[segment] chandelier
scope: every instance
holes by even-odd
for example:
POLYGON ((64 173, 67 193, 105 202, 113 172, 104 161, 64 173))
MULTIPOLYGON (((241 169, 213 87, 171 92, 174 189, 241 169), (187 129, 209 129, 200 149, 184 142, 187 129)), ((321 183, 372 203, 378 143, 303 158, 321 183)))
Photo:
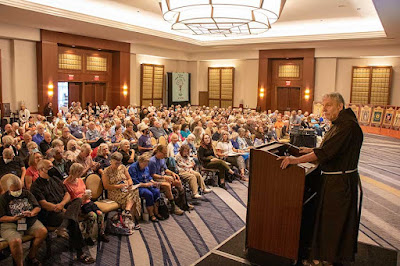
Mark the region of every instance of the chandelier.
POLYGON ((172 24, 172 29, 183 33, 195 35, 221 35, 225 36, 246 35, 254 35, 263 33, 271 28, 271 24, 275 23, 278 19, 283 6, 286 0, 160 0, 160 4, 164 19, 172 24))

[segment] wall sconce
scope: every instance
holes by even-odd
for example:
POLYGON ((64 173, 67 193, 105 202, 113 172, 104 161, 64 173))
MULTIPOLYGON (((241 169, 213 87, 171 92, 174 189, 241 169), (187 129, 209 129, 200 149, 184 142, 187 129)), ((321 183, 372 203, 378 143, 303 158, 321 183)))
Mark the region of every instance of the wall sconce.
POLYGON ((125 84, 123 87, 123 95, 126 96, 128 95, 128 86, 125 84))
POLYGON ((51 97, 53 96, 54 92, 54 85, 51 83, 49 83, 48 88, 48 96, 51 97))
POLYGON ((259 97, 261 98, 265 97, 264 96, 265 89, 264 88, 260 88, 260 90, 259 97))
POLYGON ((307 101, 310 97, 310 89, 307 88, 305 91, 305 95, 304 97, 307 101))

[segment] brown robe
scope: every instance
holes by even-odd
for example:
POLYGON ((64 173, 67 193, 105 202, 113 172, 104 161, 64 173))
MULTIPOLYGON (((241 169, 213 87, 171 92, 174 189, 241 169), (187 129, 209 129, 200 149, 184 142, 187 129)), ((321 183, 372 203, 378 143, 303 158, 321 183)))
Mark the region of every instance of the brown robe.
MULTIPOLYGON (((358 232, 361 212, 358 209, 358 185, 361 185, 358 171, 347 174, 345 173, 332 175, 322 174, 322 182, 313 236, 310 258, 337 263, 354 261, 357 245, 358 232)), ((335 121, 332 121, 333 126, 326 134, 320 147, 314 150, 323 172, 342 172, 357 169, 361 147, 363 140, 363 134, 353 110, 349 108, 341 111, 335 121)))

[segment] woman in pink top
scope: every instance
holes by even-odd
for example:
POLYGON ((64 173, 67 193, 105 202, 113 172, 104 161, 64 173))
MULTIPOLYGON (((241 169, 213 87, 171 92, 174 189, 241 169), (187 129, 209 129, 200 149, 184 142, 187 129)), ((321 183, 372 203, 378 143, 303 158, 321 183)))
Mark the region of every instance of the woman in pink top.
POLYGON ((85 219, 84 224, 84 228, 82 233, 85 238, 86 243, 89 245, 95 245, 91 237, 94 228, 94 224, 97 222, 100 232, 98 239, 99 241, 108 242, 110 241, 105 235, 105 230, 104 215, 94 202, 90 200, 91 196, 91 192, 86 194, 86 186, 84 182, 81 177, 85 168, 80 163, 74 163, 70 168, 69 172, 69 176, 64 180, 64 184, 71 197, 71 200, 78 198, 82 198, 82 211, 84 215, 87 215, 87 219, 85 219))
POLYGON ((39 161, 43 159, 43 158, 42 154, 38 151, 36 151, 29 156, 29 158, 28 162, 29 166, 26 171, 25 180, 25 185, 28 191, 29 189, 30 191, 31 184, 39 177, 39 173, 37 169, 37 165, 39 161))

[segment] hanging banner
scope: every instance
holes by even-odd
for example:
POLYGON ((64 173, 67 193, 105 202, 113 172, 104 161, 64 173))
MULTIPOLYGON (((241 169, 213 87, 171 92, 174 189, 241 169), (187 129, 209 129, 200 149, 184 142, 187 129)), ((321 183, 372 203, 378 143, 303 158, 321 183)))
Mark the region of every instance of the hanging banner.
POLYGON ((189 73, 172 73, 172 102, 188 102, 189 100, 189 73))

